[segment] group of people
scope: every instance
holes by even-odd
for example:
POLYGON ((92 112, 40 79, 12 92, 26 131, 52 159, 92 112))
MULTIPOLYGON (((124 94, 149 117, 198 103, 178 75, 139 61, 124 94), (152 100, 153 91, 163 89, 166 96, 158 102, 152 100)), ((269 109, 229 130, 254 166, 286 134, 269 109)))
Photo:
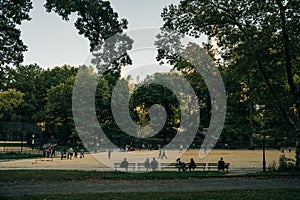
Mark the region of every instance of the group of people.
MULTIPOLYGON (((188 169, 189 171, 194 170, 195 170, 196 166, 196 164, 193 158, 191 158, 189 163, 187 164, 186 164, 178 158, 177 157, 176 163, 176 167, 178 170, 179 171, 185 171, 188 169)), ((144 163, 144 166, 147 171, 150 169, 152 169, 152 171, 156 171, 158 167, 158 163, 154 156, 151 162, 150 162, 148 157, 144 163)), ((225 162, 222 157, 218 162, 218 168, 219 172, 221 170, 228 169, 229 166, 225 162)), ((121 168, 125 168, 126 172, 128 169, 128 162, 126 158, 124 158, 120 165, 121 168)))
POLYGON ((44 158, 48 157, 46 158, 55 157, 55 148, 53 147, 47 147, 49 148, 44 147, 43 150, 43 158, 44 158))
MULTIPOLYGON (((61 153, 61 160, 65 158, 68 159, 72 159, 72 158, 74 154, 74 158, 78 158, 78 152, 77 147, 74 151, 72 147, 71 146, 68 150, 68 152, 66 148, 65 147, 61 153)), ((82 148, 79 153, 80 153, 80 158, 84 158, 84 151, 82 148)))
POLYGON ((191 172, 191 170, 195 170, 196 166, 196 164, 193 158, 191 158, 189 164, 188 162, 188 166, 182 161, 181 161, 179 157, 176 161, 176 166, 178 169, 178 171, 186 171, 186 169, 189 169, 191 172))
MULTIPOLYGON (((148 172, 149 169, 152 169, 152 171, 156 171, 157 167, 158 169, 158 164, 157 160, 153 157, 153 160, 150 162, 148 157, 144 163, 144 166, 148 172)), ((125 168, 126 172, 128 168, 128 162, 126 158, 123 158, 125 159, 121 162, 120 166, 121 168, 125 168)))
POLYGON ((153 160, 150 162, 148 157, 144 163, 144 167, 145 167, 147 171, 148 171, 151 167, 152 171, 156 171, 156 170, 158 167, 158 163, 154 157, 153 156, 153 160))

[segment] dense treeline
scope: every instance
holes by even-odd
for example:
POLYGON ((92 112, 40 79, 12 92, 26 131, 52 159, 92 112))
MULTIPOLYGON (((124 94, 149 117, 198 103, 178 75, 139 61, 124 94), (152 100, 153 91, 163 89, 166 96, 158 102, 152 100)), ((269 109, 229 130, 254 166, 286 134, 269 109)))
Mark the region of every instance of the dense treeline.
MULTIPOLYGON (((76 74, 79 68, 68 66, 55 67, 52 69, 44 69, 36 65, 21 66, 21 65, 16 67, 6 67, 1 69, 0 108, 0 121, 12 122, 29 123, 35 124, 41 127, 43 131, 43 142, 75 143, 80 141, 73 122, 72 115, 72 92, 76 74)), ((225 69, 222 73, 228 97, 227 116, 225 126, 217 147, 240 148, 253 148, 255 144, 261 146, 261 136, 264 132, 270 140, 267 144, 275 148, 285 145, 293 145, 294 138, 291 130, 286 128, 278 115, 270 105, 271 99, 263 105, 263 109, 251 108, 251 99, 247 94, 244 87, 231 76, 225 69), (268 112, 268 116, 263 114, 268 112)), ((176 133, 180 123, 180 109, 178 101, 172 92, 166 88, 152 83, 155 79, 159 79, 161 75, 157 74, 144 79, 145 86, 128 82, 128 80, 122 80, 128 85, 132 95, 129 107, 131 117, 138 124, 142 126, 147 125, 150 120, 148 110, 153 104, 160 104, 165 108, 168 115, 166 124, 156 137, 160 139, 153 143, 153 146, 158 143, 163 144, 170 142, 176 133)), ((126 135, 115 123, 111 110, 111 95, 115 85, 119 81, 119 77, 107 72, 99 81, 96 93, 96 111, 99 122, 110 139, 116 144, 123 147, 128 143, 134 143, 134 145, 140 146, 144 143, 151 143, 151 139, 142 139, 138 140, 131 136, 126 135)), ((200 107, 200 119, 199 130, 195 138, 196 146, 200 145, 210 122, 210 100, 208 91, 205 84, 200 75, 193 75, 189 74, 185 76, 197 94, 200 107)), ((90 73, 95 75, 92 68, 81 66, 80 68, 85 69, 90 73)), ((170 73, 170 80, 174 80, 175 75, 170 73)))

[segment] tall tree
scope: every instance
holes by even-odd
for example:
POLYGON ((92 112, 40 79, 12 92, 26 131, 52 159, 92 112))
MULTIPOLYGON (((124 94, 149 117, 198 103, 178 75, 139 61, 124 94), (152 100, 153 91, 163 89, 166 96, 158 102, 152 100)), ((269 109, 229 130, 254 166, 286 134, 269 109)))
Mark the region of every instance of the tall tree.
POLYGON ((72 117, 72 94, 74 82, 77 71, 77 69, 73 67, 64 65, 66 66, 57 67, 46 73, 45 77, 50 74, 51 77, 49 83, 45 99, 46 99, 44 110, 45 114, 45 132, 48 137, 54 137, 64 143, 69 141, 71 135, 76 136, 76 133, 74 129, 74 123, 72 117))
POLYGON ((238 63, 243 60, 244 70, 249 66, 255 66, 258 73, 256 78, 261 77, 269 91, 276 106, 282 115, 282 119, 288 122, 294 131, 296 139, 296 166, 300 168, 300 85, 297 77, 299 77, 299 31, 300 23, 299 19, 300 11, 300 2, 296 0, 290 0, 286 1, 280 0, 256 1, 245 0, 241 1, 233 0, 208 0, 196 1, 182 0, 178 6, 171 5, 163 10, 162 17, 165 23, 164 26, 197 37, 204 33, 212 38, 216 38, 224 64, 228 63, 233 64, 238 63), (291 104, 281 98, 280 92, 280 88, 275 88, 274 81, 278 77, 276 74, 281 72, 285 74, 285 79, 283 84, 287 83, 289 90, 286 94, 290 100, 291 104), (271 73, 275 71, 275 75, 271 73))
POLYGON ((2 0, 0 3, 0 62, 0 66, 7 64, 13 64, 15 65, 21 63, 23 60, 23 52, 27 50, 27 46, 23 44, 22 40, 20 39, 21 33, 17 25, 21 25, 22 21, 26 20, 30 20, 29 14, 28 14, 32 6, 31 0, 17 0, 13 1, 9 0, 2 0))
POLYGON ((7 87, 13 88, 23 93, 24 93, 24 102, 21 107, 16 114, 23 122, 31 123, 35 122, 39 122, 40 118, 42 118, 43 114, 43 110, 44 108, 42 104, 42 97, 40 89, 43 88, 43 83, 40 79, 43 69, 37 65, 31 65, 25 66, 19 65, 15 68, 10 68, 10 81, 7 87))

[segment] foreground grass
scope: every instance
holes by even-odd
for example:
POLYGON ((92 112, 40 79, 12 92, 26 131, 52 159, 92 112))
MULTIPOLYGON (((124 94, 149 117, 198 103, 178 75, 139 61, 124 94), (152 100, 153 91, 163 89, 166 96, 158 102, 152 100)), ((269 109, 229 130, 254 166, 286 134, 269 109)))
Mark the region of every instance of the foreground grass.
POLYGON ((112 193, 80 194, 64 194, 42 195, 30 195, 19 197, 15 197, 10 199, 32 199, 36 200, 43 199, 53 200, 62 199, 69 200, 83 199, 87 200, 89 199, 93 200, 94 199, 109 200, 113 199, 118 200, 128 200, 126 199, 135 200, 145 199, 166 200, 178 200, 183 199, 187 200, 198 199, 204 200, 219 199, 232 199, 255 200, 268 200, 299 199, 300 193, 300 189, 267 189, 265 190, 236 190, 224 191, 196 192, 172 192, 138 193, 112 193))
POLYGON ((36 154, 24 153, 12 152, 14 153, 10 153, 0 154, 0 159, 22 159, 35 158, 39 158, 43 156, 40 154, 36 154))
POLYGON ((177 179, 186 179, 190 177, 194 178, 223 177, 242 177, 261 178, 265 179, 270 178, 300 178, 300 171, 284 172, 268 172, 252 174, 241 175, 235 176, 227 176, 231 174, 230 173, 214 171, 194 171, 190 172, 188 171, 184 172, 172 171, 162 171, 143 173, 136 173, 114 172, 87 171, 65 170, 0 170, 0 181, 4 182, 8 182, 24 180, 28 181, 33 180, 45 180, 52 181, 50 180, 64 181, 97 180, 147 180, 170 179, 168 180, 177 179))
POLYGON ((11 182, 11 181, 28 180, 49 180, 47 181, 56 180, 62 181, 83 180, 99 180, 103 179, 116 180, 142 180, 169 179, 186 179, 190 177, 196 178, 217 177, 222 177, 226 175, 226 172, 210 171, 212 172, 204 171, 181 172, 175 171, 162 171, 143 173, 136 173, 114 172, 87 171, 65 170, 0 170, 0 181, 11 182))

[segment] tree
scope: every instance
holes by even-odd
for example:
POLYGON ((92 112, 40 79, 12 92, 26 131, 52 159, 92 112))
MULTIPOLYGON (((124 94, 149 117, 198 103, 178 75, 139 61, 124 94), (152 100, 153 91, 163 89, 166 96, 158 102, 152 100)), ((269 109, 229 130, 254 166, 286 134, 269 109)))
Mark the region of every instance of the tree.
MULTIPOLYGON (((164 140, 159 144, 164 145, 168 144, 175 135, 176 131, 180 124, 180 106, 178 100, 173 92, 168 88, 162 85, 157 84, 154 82, 161 80, 168 80, 172 86, 176 85, 176 81, 178 77, 174 74, 163 75, 158 73, 147 77, 141 84, 133 93, 131 99, 130 106, 130 110, 134 112, 132 112, 132 118, 138 123, 141 128, 140 132, 146 137, 150 137, 148 135, 152 137, 158 138, 164 140), (162 113, 156 117, 150 119, 150 115, 149 110, 155 104, 161 105, 165 109, 166 115, 166 119, 165 119, 162 113), (153 136, 153 132, 157 131, 158 128, 160 130, 157 134, 153 136), (164 119, 166 122, 162 124, 164 119), (144 126, 148 126, 145 130, 144 126)), ((180 89, 176 90, 180 92, 180 89)))
POLYGON ((283 1, 279 0, 272 0, 255 2, 247 0, 242 1, 232 0, 216 1, 218 0, 211 0, 194 1, 182 0, 178 6, 171 5, 163 10, 162 17, 165 23, 164 26, 170 29, 176 29, 183 33, 198 37, 202 34, 206 34, 211 38, 215 37, 222 57, 220 61, 223 65, 230 66, 237 64, 239 66, 243 65, 243 69, 251 69, 255 68, 257 72, 252 74, 255 79, 261 78, 268 89, 276 106, 282 115, 282 119, 288 123, 293 129, 296 137, 296 166, 300 168, 300 97, 299 70, 299 24, 300 3, 296 0, 283 1), (285 95, 290 101, 283 100, 279 92, 281 88, 275 88, 274 82, 284 86, 286 82, 289 89, 285 95), (278 78, 277 72, 284 72, 285 76, 284 83, 281 82, 283 77, 278 78), (275 76, 271 73, 275 71, 275 76))
POLYGON ((24 102, 23 98, 24 94, 23 93, 18 91, 15 89, 7 89, 9 90, 0 92, 0 119, 5 118, 3 119, 11 120, 6 116, 10 116, 12 111, 17 108, 24 102))
POLYGON ((43 89, 44 82, 40 79, 43 69, 37 65, 31 65, 25 66, 19 65, 15 68, 10 68, 9 70, 10 76, 8 77, 10 80, 7 86, 17 90, 24 93, 24 102, 15 114, 17 119, 27 123, 40 122, 40 119, 44 118, 43 92, 42 87, 43 89))
POLYGON ((51 77, 49 83, 52 84, 48 86, 46 99, 44 110, 46 115, 44 120, 45 122, 45 131, 48 137, 54 137, 60 140, 60 142, 67 143, 70 139, 71 134, 75 137, 77 136, 75 129, 73 120, 72 115, 72 94, 74 83, 75 77, 77 72, 76 68, 69 66, 64 66, 60 67, 57 67, 46 73, 50 73, 51 77))
POLYGON ((29 14, 28 14, 32 6, 31 0, 18 0, 14 1, 8 0, 2 0, 0 3, 0 62, 0 66, 7 64, 12 64, 17 65, 23 61, 23 52, 27 50, 27 46, 23 44, 22 40, 20 39, 21 33, 17 26, 21 25, 22 21, 26 20, 30 20, 29 14))
POLYGON ((63 20, 69 20, 69 16, 73 13, 76 13, 78 17, 77 21, 75 22, 75 26, 78 30, 80 35, 84 35, 90 42, 91 52, 98 46, 102 44, 103 40, 105 40, 113 36, 117 33, 121 33, 123 28, 127 28, 127 20, 123 19, 119 20, 118 15, 112 8, 109 1, 95 0, 84 1, 80 0, 71 0, 73 1, 65 0, 47 0, 45 7, 48 12, 54 11, 55 12, 62 17, 63 20))

